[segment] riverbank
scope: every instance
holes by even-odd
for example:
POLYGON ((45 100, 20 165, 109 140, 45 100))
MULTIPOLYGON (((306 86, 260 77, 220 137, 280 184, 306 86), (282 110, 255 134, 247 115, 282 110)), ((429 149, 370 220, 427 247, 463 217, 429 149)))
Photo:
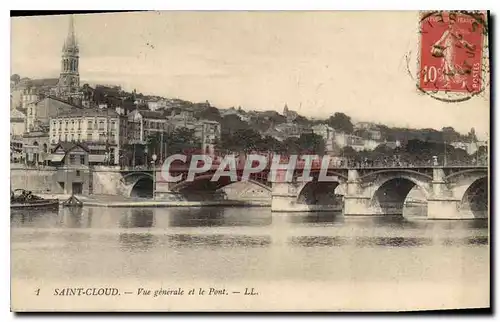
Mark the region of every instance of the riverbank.
MULTIPOLYGON (((258 200, 218 200, 196 201, 187 201, 177 200, 173 201, 163 200, 156 200, 140 198, 127 198, 119 196, 105 195, 96 195, 88 196, 79 195, 75 196, 83 203, 83 206, 110 207, 182 207, 265 207, 271 207, 271 200, 260 199, 258 200)), ((40 197, 50 199, 58 199, 61 203, 67 200, 71 196, 66 194, 36 194, 40 197)))
POLYGON ((113 207, 124 207, 128 208, 133 207, 142 207, 140 208, 149 207, 270 207, 270 202, 262 201, 246 201, 232 200, 210 201, 172 201, 150 200, 141 200, 109 201, 87 200, 83 200, 79 199, 83 202, 84 206, 113 207))

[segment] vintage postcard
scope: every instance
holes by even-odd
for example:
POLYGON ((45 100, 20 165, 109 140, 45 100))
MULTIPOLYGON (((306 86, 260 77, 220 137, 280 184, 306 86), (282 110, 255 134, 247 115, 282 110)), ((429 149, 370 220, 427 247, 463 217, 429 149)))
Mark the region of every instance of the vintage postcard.
POLYGON ((11 310, 17 312, 50 311, 231 311, 235 312, 276 311, 415 311, 475 308, 490 309, 489 169, 490 85, 489 13, 484 11, 231 11, 154 11, 11 17, 10 142, 11 310))

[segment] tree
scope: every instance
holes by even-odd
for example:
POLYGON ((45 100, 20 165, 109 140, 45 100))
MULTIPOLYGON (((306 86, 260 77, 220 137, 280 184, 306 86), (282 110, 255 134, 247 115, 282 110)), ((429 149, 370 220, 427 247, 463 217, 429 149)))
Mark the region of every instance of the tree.
POLYGON ((218 109, 215 107, 209 105, 202 110, 198 112, 195 113, 195 116, 200 119, 202 119, 220 122, 222 118, 218 109))
POLYGON ((350 159, 356 159, 358 156, 358 154, 356 150, 355 150, 350 146, 346 146, 341 149, 341 156, 350 159))
POLYGON ((260 140, 257 144, 257 150, 262 151, 272 151, 280 153, 284 152, 285 148, 282 143, 273 137, 269 136, 266 136, 260 140))
POLYGON ((163 158, 169 155, 186 153, 187 150, 194 149, 201 149, 201 142, 195 135, 193 130, 186 128, 179 128, 170 133, 166 133, 162 135, 161 133, 155 133, 149 136, 146 144, 149 156, 156 153, 161 158, 160 153, 163 153, 163 158))
POLYGON ((325 144, 323 138, 319 135, 312 133, 305 133, 300 136, 297 141, 297 144, 299 148, 301 153, 310 153, 320 155, 325 155, 325 144))
POLYGON ((146 163, 145 157, 146 153, 145 145, 141 144, 127 144, 123 146, 119 163, 123 165, 134 166, 147 164, 146 163))
POLYGON ((369 131, 365 129, 359 129, 354 132, 355 135, 360 137, 364 139, 371 139, 371 135, 369 131))
POLYGON ((234 114, 230 114, 223 117, 220 122, 222 131, 224 134, 229 135, 239 130, 244 130, 249 129, 251 128, 249 124, 248 123, 241 120, 240 117, 234 114))
POLYGON ((249 151, 258 149, 261 144, 262 138, 260 134, 252 129, 243 129, 235 131, 232 135, 223 135, 221 142, 223 148, 231 151, 249 151))
POLYGON ((354 127, 351 121, 351 118, 345 114, 340 112, 337 112, 327 120, 328 124, 336 130, 340 132, 347 133, 352 133, 354 129, 354 127))
POLYGON ((488 161, 488 150, 487 146, 480 146, 476 152, 475 152, 471 155, 471 159, 475 161, 479 164, 481 164, 486 165, 488 161))
POLYGON ((460 140, 460 133, 456 132, 453 127, 443 127, 442 130, 442 137, 444 142, 455 142, 460 140))
POLYGON ((475 130, 476 129, 472 128, 471 129, 467 135, 467 140, 470 142, 477 142, 478 140, 476 135, 475 130))
POLYGON ((19 83, 19 82, 21 78, 18 74, 13 74, 12 76, 11 74, 10 80, 16 84, 19 83))

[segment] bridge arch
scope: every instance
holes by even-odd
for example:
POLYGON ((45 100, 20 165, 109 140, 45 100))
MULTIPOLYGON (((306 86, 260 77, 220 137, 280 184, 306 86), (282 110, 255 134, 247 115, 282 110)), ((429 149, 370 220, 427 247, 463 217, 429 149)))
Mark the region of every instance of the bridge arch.
POLYGON ((366 186, 370 199, 370 207, 374 208, 376 212, 383 214, 393 214, 402 215, 403 213, 405 202, 408 196, 413 189, 418 189, 422 193, 426 201, 429 197, 431 188, 432 176, 412 170, 382 170, 366 175, 362 177, 362 186, 366 186))
MULTIPOLYGON (((311 171, 312 180, 308 182, 304 182, 297 188, 297 202, 302 204, 313 205, 333 205, 339 202, 340 195, 339 190, 344 190, 338 188, 344 186, 347 180, 347 176, 341 173, 329 170, 327 173, 327 177, 336 176, 338 180, 332 181, 328 181, 322 182, 318 180, 319 175, 319 171, 311 171)), ((301 174, 297 174, 297 176, 301 176, 301 174)))
POLYGON ((488 177, 488 169, 468 169, 462 171, 456 172, 449 175, 445 178, 448 188, 452 191, 452 195, 457 199, 461 200, 471 185, 478 180, 488 177))
MULTIPOLYGON (((193 181, 188 181, 184 180, 176 184, 171 187, 171 191, 176 192, 180 192, 184 190, 198 190, 215 191, 229 185, 234 183, 229 176, 222 176, 219 180, 215 181, 211 181, 213 174, 203 174, 205 175, 196 176, 193 181)), ((243 180, 256 185, 259 187, 268 191, 271 191, 271 187, 258 180, 248 179, 249 180, 243 180)), ((238 176, 238 181, 236 182, 241 182, 241 176, 238 176)))
POLYGON ((461 199, 460 206, 460 211, 470 212, 474 218, 488 218, 489 201, 488 176, 482 176, 475 179, 467 188, 463 194, 461 199))
POLYGON ((130 197, 153 198, 153 174, 145 172, 135 172, 124 175, 121 180, 125 187, 125 196, 130 197))
POLYGON ((310 205, 332 205, 337 203, 337 196, 334 192, 341 183, 337 181, 327 182, 323 182, 311 181, 304 184, 300 190, 297 196, 297 202, 300 203, 310 205))

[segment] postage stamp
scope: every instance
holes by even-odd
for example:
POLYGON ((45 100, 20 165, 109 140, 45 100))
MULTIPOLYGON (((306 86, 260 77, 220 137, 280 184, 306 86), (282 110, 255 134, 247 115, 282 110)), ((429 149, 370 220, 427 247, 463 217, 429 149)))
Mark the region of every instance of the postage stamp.
POLYGON ((485 34, 487 34, 486 19, 485 13, 481 12, 447 11, 436 11, 422 14, 420 22, 421 37, 420 42, 420 62, 418 86, 422 91, 443 95, 458 94, 457 98, 471 97, 481 92, 485 85, 484 77, 485 72, 483 67, 485 34))

